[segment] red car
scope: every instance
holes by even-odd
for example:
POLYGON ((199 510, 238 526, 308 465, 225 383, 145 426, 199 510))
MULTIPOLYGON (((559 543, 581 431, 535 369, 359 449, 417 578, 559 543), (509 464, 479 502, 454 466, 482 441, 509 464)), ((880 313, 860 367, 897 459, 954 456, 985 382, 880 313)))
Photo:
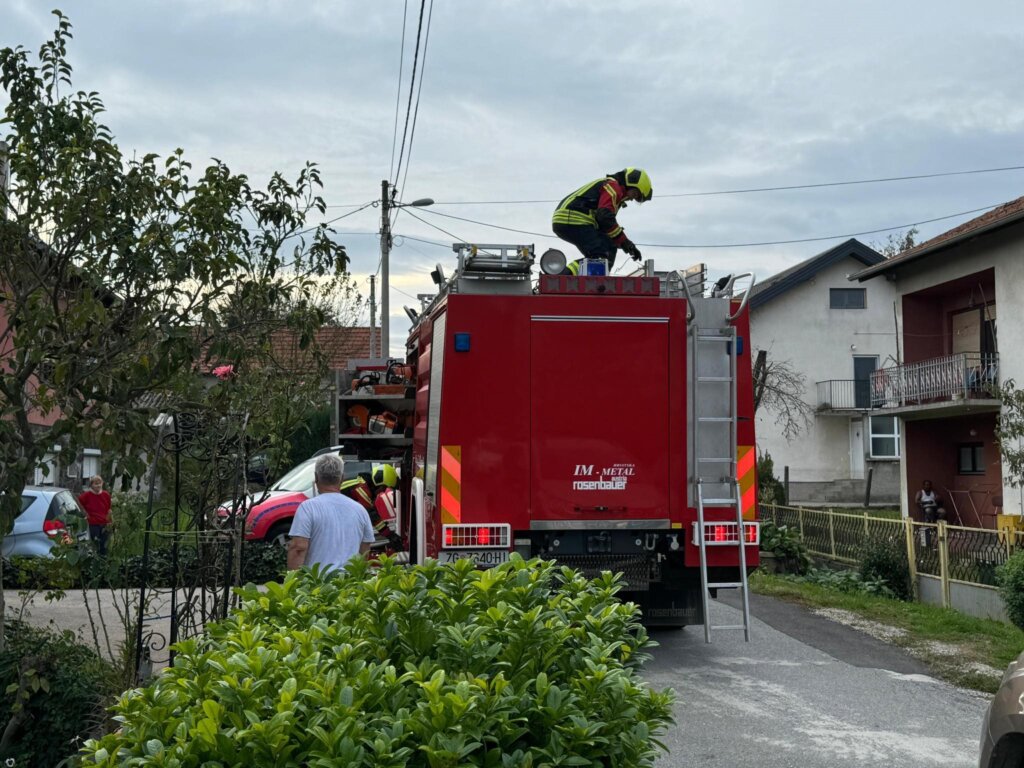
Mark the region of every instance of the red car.
MULTIPOLYGON (((284 546, 298 505, 313 495, 315 460, 327 450, 297 465, 266 491, 255 494, 252 500, 256 502, 248 512, 245 528, 245 540, 274 542, 284 546)), ((353 460, 345 460, 345 479, 351 479, 362 473, 370 473, 372 462, 353 460)), ((229 502, 220 506, 219 515, 223 520, 229 515, 231 506, 229 502)))

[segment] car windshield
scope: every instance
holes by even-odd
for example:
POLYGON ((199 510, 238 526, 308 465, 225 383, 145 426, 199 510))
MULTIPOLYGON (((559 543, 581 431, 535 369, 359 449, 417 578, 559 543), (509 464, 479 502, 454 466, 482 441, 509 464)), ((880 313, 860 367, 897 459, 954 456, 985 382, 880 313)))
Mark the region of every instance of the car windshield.
MULTIPOLYGON (((313 487, 316 458, 311 458, 295 467, 271 487, 271 491, 308 492, 313 487)), ((371 462, 349 460, 345 462, 344 479, 348 480, 356 477, 360 474, 369 472, 372 464, 371 462)))
POLYGON ((298 465, 286 474, 272 486, 271 490, 278 491, 305 492, 309 490, 313 485, 315 465, 315 459, 310 459, 298 465))

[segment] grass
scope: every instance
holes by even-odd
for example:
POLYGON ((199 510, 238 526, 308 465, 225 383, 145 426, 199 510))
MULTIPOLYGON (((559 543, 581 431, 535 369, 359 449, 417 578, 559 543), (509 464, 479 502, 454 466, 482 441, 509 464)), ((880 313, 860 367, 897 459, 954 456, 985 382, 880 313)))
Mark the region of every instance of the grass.
POLYGON ((905 634, 887 639, 890 643, 904 648, 927 665, 936 676, 962 687, 994 693, 999 683, 999 676, 986 669, 991 667, 1001 675, 1006 666, 1024 649, 1024 632, 1012 625, 993 620, 974 618, 953 610, 916 602, 906 602, 860 593, 844 593, 818 585, 757 572, 751 575, 750 583, 753 591, 811 607, 825 607, 845 610, 871 621, 904 630, 905 634))

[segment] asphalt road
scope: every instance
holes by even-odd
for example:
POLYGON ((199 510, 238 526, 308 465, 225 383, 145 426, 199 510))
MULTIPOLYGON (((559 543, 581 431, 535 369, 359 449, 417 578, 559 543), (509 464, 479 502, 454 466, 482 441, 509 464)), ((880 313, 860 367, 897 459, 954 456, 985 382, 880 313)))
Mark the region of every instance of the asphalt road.
MULTIPOLYGON (((956 688, 929 676, 916 660, 894 647, 863 633, 814 615, 797 606, 754 595, 752 605, 752 641, 745 644, 742 631, 722 631, 705 645, 702 626, 651 633, 660 644, 644 672, 654 687, 675 689, 677 726, 662 739, 671 750, 657 764, 662 767, 743 768, 844 768, 863 765, 889 768, 976 767, 981 723, 989 696, 956 688)), ((715 601, 711 610, 716 624, 740 623, 737 608, 715 601)))

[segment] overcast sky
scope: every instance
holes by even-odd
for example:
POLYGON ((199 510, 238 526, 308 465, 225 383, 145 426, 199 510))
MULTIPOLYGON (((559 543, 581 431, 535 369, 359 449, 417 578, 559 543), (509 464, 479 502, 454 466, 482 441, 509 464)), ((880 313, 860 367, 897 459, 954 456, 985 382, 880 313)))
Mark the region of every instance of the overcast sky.
MULTIPOLYGON (((402 200, 429 196, 438 201, 554 200, 597 176, 629 166, 646 167, 654 182, 654 201, 622 212, 619 220, 636 243, 708 245, 822 237, 892 227, 1001 203, 1024 194, 1024 171, 806 190, 680 197, 666 195, 1024 165, 1024 6, 1017 0, 903 2, 761 1, 434 0, 418 115, 402 200)), ((308 159, 321 165, 329 205, 361 204, 375 198, 391 170, 404 0, 265 2, 234 0, 64 0, 76 34, 70 53, 76 88, 99 91, 108 108, 107 121, 125 151, 166 153, 181 146, 196 165, 214 155, 256 181, 279 169, 292 175, 308 159)), ((437 205, 416 214, 470 242, 533 242, 541 252, 558 241, 548 233, 552 203, 512 205, 437 205), (544 234, 526 236, 432 215, 431 210, 544 234)), ((713 274, 750 270, 765 278, 846 238, 827 241, 759 247, 691 248, 643 247, 662 269, 706 261, 713 274)), ((433 287, 428 274, 435 262, 453 263, 451 248, 397 238, 392 260, 392 351, 400 352, 408 324, 400 307, 433 287)), ((0 44, 36 48, 52 32, 51 1, 0 0, 0 44)), ((360 283, 378 267, 379 208, 369 208, 336 223, 360 283)), ((419 2, 409 1, 399 127, 401 137, 419 2)), ((394 232, 441 243, 453 239, 402 213, 394 232)), ((933 236, 972 216, 921 225, 921 237, 933 236)), ((860 237, 866 243, 885 239, 885 233, 860 237)), ((351 210, 332 207, 329 218, 351 210)))

